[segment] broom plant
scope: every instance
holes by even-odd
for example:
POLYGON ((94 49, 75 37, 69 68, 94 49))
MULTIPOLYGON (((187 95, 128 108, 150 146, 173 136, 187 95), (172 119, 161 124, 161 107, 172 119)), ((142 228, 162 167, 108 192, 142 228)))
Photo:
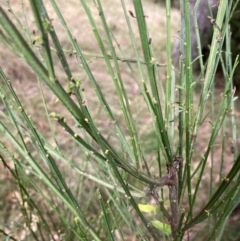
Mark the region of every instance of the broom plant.
MULTIPOLYGON (((172 61, 171 0, 166 0, 166 51, 167 55, 166 65, 159 64, 160 57, 152 44, 162 33, 149 33, 150 16, 141 0, 133 0, 130 8, 126 0, 121 0, 122 16, 125 20, 123 27, 128 29, 132 52, 127 53, 120 44, 109 24, 107 5, 101 0, 90 1, 80 0, 80 5, 83 9, 94 35, 98 48, 98 53, 87 53, 74 35, 63 15, 64 11, 56 0, 49 2, 64 30, 56 29, 43 0, 29 0, 38 35, 32 38, 27 20, 28 14, 22 1, 24 21, 21 20, 11 7, 11 2, 6 2, 8 13, 3 5, 0 9, 1 40, 15 54, 17 59, 23 59, 36 75, 36 81, 44 108, 40 110, 36 107, 32 115, 28 114, 27 96, 21 97, 13 81, 6 75, 3 64, 0 70, 1 81, 0 92, 4 108, 1 112, 0 129, 1 133, 0 150, 2 163, 15 180, 20 193, 19 204, 23 219, 16 221, 28 231, 24 240, 130 240, 134 237, 138 240, 195 240, 197 234, 206 230, 206 240, 220 240, 223 234, 223 230, 231 213, 239 203, 239 184, 240 156, 237 147, 237 123, 235 119, 235 89, 232 83, 233 75, 238 63, 238 58, 232 61, 229 22, 238 1, 219 1, 217 17, 212 22, 213 34, 208 61, 204 67, 196 16, 197 8, 201 0, 197 1, 194 10, 194 21, 199 49, 199 57, 193 61, 191 57, 191 34, 189 0, 180 0, 181 23, 179 68, 174 68, 172 61), (126 83, 124 73, 126 68, 138 90, 137 94, 145 107, 143 115, 151 118, 151 127, 144 123, 144 119, 133 104, 131 91, 126 83), (107 93, 93 69, 90 58, 96 58, 97 63, 104 65, 104 70, 110 85, 114 86, 111 93, 107 93), (68 52, 61 43, 59 31, 65 31, 77 62, 79 70, 78 75, 67 58, 68 52), (223 70, 224 86, 222 95, 216 96, 214 85, 217 69, 220 64, 223 70), (44 116, 50 131, 50 136, 36 126, 35 114, 39 111, 44 116), (232 157, 226 155, 226 132, 231 132, 233 151, 232 157), (196 60, 201 64, 200 77, 193 75, 193 64, 196 60), (203 139, 201 135, 202 128, 207 122, 211 130, 208 136, 203 139), (50 104, 46 96, 46 88, 55 98, 55 108, 50 104), (152 130, 149 138, 141 129, 142 125, 152 130), (203 140, 204 150, 199 154, 197 146, 203 140), (96 104, 89 103, 94 94, 88 90, 92 89, 97 100, 96 104), (154 150, 148 151, 147 140, 154 144, 154 150), (108 127, 101 124, 100 118, 108 119, 108 127), (113 95, 119 102, 116 108, 111 100, 113 95), (216 150, 216 145, 221 147, 221 156, 216 150), (202 186, 210 191, 205 196, 202 186), (45 205, 37 205, 39 198, 45 205), (64 145, 60 144, 63 138, 67 139, 64 145), (210 169, 207 164, 210 159, 212 164, 210 169), (228 173, 224 169, 224 165, 228 165, 228 173), (200 88, 200 94, 196 93, 196 88, 200 88), (211 115, 207 114, 210 105, 211 115), (162 79, 163 71, 166 77, 162 79)), ((18 240, 18 235, 14 227, 6 229, 1 223, 0 230, 5 239, 18 240)))

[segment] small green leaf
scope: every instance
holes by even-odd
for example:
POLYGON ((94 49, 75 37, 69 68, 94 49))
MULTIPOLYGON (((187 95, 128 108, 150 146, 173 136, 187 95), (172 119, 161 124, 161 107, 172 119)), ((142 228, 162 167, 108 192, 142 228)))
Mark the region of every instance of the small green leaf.
POLYGON ((150 222, 154 225, 153 226, 162 231, 165 235, 170 236, 171 234, 171 226, 169 224, 163 223, 157 220, 154 220, 150 222))
POLYGON ((176 88, 180 89, 185 90, 185 87, 184 86, 176 85, 176 88))
POLYGON ((211 126, 213 127, 214 126, 212 122, 210 121, 208 121, 211 126))
POLYGON ((196 81, 195 81, 190 84, 190 88, 193 88, 196 83, 196 81))
POLYGON ((149 213, 152 212, 155 214, 156 214, 156 212, 158 208, 159 207, 152 205, 148 204, 144 205, 146 204, 138 204, 138 206, 140 210, 140 211, 149 213))
POLYGON ((239 98, 237 96, 233 98, 232 99, 231 101, 233 102, 237 100, 239 98))

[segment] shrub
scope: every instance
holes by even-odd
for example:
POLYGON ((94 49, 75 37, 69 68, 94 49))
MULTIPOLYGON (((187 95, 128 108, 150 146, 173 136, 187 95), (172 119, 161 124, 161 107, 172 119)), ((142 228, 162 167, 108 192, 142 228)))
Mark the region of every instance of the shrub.
MULTIPOLYGON (((238 60, 231 61, 230 49, 231 45, 228 24, 236 2, 232 1, 220 1, 217 17, 213 22, 213 34, 208 63, 203 65, 201 51, 199 47, 200 74, 198 78, 193 77, 191 46, 191 27, 188 1, 180 0, 181 22, 179 70, 175 70, 172 64, 171 1, 166 0, 166 64, 159 64, 154 44, 160 34, 150 33, 148 27, 153 12, 146 12, 142 1, 133 1, 131 6, 129 2, 121 1, 122 12, 118 22, 111 22, 108 9, 114 5, 105 5, 99 0, 91 2, 82 0, 80 6, 89 23, 95 37, 95 42, 91 42, 85 25, 79 22, 79 29, 86 31, 83 39, 77 39, 65 20, 63 12, 54 0, 49 1, 68 38, 69 43, 61 43, 60 34, 54 27, 54 23, 42 0, 30 0, 31 8, 37 28, 32 35, 27 20, 31 15, 26 5, 22 4, 23 19, 19 18, 8 1, 8 15, 4 9, 0 7, 0 17, 2 40, 16 55, 17 62, 22 58, 30 66, 37 78, 31 80, 38 84, 42 105, 38 110, 36 106, 30 117, 27 107, 28 97, 16 88, 13 80, 9 80, 1 67, 2 82, 0 90, 4 107, 1 113, 0 130, 3 137, 0 145, 1 159, 4 166, 11 174, 19 189, 17 203, 23 214, 19 217, 12 217, 17 226, 0 227, 5 238, 20 239, 20 233, 25 240, 130 240, 134 237, 138 240, 189 240, 204 232, 206 240, 220 240, 229 216, 239 202, 239 174, 240 158, 237 146, 237 124, 235 118, 235 98, 232 79, 238 60), (220 61, 224 73, 225 85, 221 95, 214 88, 216 69, 220 61), (127 36, 131 42, 132 52, 118 42, 127 36), (85 45, 89 52, 94 44, 98 47, 98 54, 86 52, 81 46, 85 45), (118 35, 117 30, 122 27, 127 30, 126 36, 118 35), (225 40, 227 48, 224 59, 220 54, 225 40), (229 151, 227 137, 231 138, 231 154, 229 151), (103 68, 107 74, 102 77, 98 72, 103 68), (90 65, 96 57, 96 69, 90 65), (139 33, 135 32, 133 26, 137 27, 139 33), (101 26, 97 20, 101 19, 101 26)), ((198 43, 200 43, 199 34, 196 34, 198 43)), ((37 95, 32 99, 37 103, 37 95)))

